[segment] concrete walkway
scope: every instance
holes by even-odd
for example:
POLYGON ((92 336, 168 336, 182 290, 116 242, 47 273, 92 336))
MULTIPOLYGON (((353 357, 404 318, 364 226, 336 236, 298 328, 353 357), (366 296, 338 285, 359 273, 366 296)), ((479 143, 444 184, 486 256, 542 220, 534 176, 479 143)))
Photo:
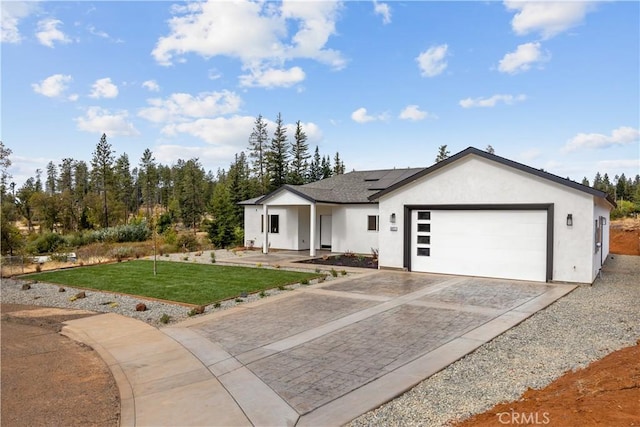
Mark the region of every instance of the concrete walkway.
POLYGON ((196 318, 159 330, 142 322, 113 314, 105 314, 66 322, 63 334, 94 347, 109 365, 119 386, 122 400, 121 426, 172 425, 226 426, 239 425, 270 426, 297 425, 328 426, 341 425, 393 398, 570 292, 575 286, 383 271, 375 271, 306 287, 231 309, 196 318))

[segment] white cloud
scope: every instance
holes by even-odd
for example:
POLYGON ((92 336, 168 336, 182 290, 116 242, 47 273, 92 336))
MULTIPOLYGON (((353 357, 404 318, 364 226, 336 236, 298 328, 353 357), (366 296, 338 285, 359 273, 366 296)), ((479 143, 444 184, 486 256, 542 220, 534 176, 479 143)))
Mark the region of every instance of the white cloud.
POLYGON ((164 123, 178 121, 185 121, 191 118, 202 118, 219 115, 234 113, 238 111, 242 102, 241 98, 233 92, 224 90, 220 92, 202 92, 195 96, 185 93, 174 93, 165 99, 155 98, 147 100, 149 107, 141 109, 137 115, 155 123, 164 123))
POLYGON ((607 135, 595 133, 585 134, 587 133, 580 133, 568 140, 563 149, 564 152, 571 152, 580 149, 601 149, 630 144, 640 142, 640 131, 631 127, 627 127, 623 126, 613 130, 610 135, 607 135))
POLYGON ((256 117, 246 116, 234 116, 229 118, 220 117, 216 118, 201 118, 193 121, 181 123, 173 123, 169 124, 162 129, 163 134, 169 136, 175 136, 182 133, 194 136, 208 143, 220 146, 230 146, 242 149, 246 149, 247 142, 256 117))
MULTIPOLYGON (((31 85, 34 91, 35 92, 45 96, 53 98, 57 97, 61 97, 68 88, 68 84, 72 81, 71 75, 56 74, 46 78, 39 83, 34 83, 31 85)), ((76 94, 76 98, 71 100, 78 99, 76 94)))
POLYGON ((19 43, 22 39, 19 29, 19 25, 20 21, 32 14, 38 9, 37 3, 33 2, 7 1, 2 1, 0 4, 0 41, 3 43, 19 43))
POLYGON ((498 68, 500 72, 514 74, 522 71, 526 71, 530 69, 532 64, 547 62, 550 58, 550 53, 543 54, 541 51, 541 46, 539 42, 532 42, 519 45, 515 52, 507 53, 499 63, 498 68))
POLYGON ((94 106, 88 108, 84 116, 75 118, 78 130, 99 134, 104 133, 115 136, 132 136, 139 135, 139 132, 128 119, 128 111, 117 111, 112 113, 108 110, 94 106))
POLYGON ((279 69, 252 70, 250 74, 246 74, 239 77, 241 86, 248 87, 264 87, 268 88, 275 87, 289 87, 301 82, 305 79, 305 72, 299 67, 295 66, 287 70, 279 69))
POLYGON ((155 80, 147 80, 142 83, 142 87, 152 92, 157 92, 161 89, 160 88, 158 84, 155 80))
POLYGON ((499 103, 503 103, 507 105, 511 105, 517 102, 521 102, 526 100, 526 96, 522 94, 516 96, 503 94, 497 94, 487 98, 467 98, 459 101, 459 105, 464 108, 485 107, 495 107, 499 103))
POLYGON ((58 29, 58 25, 62 25, 62 21, 52 18, 48 18, 38 22, 36 36, 40 43, 46 46, 53 48, 54 46, 54 42, 66 43, 70 43, 71 41, 62 31, 58 29))
POLYGON ((588 12, 594 9, 596 2, 592 1, 505 1, 504 3, 507 9, 513 11, 517 11, 512 20, 512 28, 515 33, 519 35, 525 35, 535 32, 539 33, 544 39, 548 39, 560 33, 581 23, 588 12))
MULTIPOLYGON (((315 145, 319 144, 322 140, 323 134, 319 126, 312 122, 305 123, 301 122, 302 129, 307 136, 307 143, 310 145, 315 145)), ((286 124, 285 126, 287 130, 288 140, 293 141, 297 124, 286 124)), ((270 130, 275 129, 275 123, 272 123, 272 126, 269 126, 270 130)))
POLYGON ((425 111, 420 110, 418 105, 409 105, 403 109, 399 115, 399 119, 417 121, 422 120, 426 118, 434 118, 436 117, 425 111))
POLYGON ((113 84, 110 78, 103 78, 97 80, 92 86, 92 91, 89 96, 92 98, 113 98, 117 97, 119 91, 117 85, 113 84))
MULTIPOLYGON (((168 65, 178 62, 187 54, 194 53, 206 58, 222 55, 237 58, 242 62, 242 68, 256 75, 266 74, 268 83, 273 76, 271 71, 283 70, 285 62, 298 58, 314 59, 338 69, 344 67, 345 61, 339 52, 325 47, 329 39, 336 31, 335 26, 341 2, 313 2, 285 1, 281 3, 247 1, 221 2, 212 0, 205 2, 196 2, 181 6, 173 6, 174 17, 169 20, 169 35, 159 38, 151 54, 159 64, 168 65), (288 34, 293 28, 294 34, 288 34)), ((299 79, 301 74, 297 70, 295 78, 299 79)), ((249 79, 258 83, 261 79, 249 79)), ((288 76, 287 82, 291 81, 292 76, 288 76)))
POLYGON ((374 9, 374 13, 378 15, 381 15, 383 20, 383 24, 389 24, 391 21, 391 10, 388 4, 379 2, 375 0, 373 1, 374 9))
POLYGON ((383 121, 388 119, 388 114, 384 113, 374 116, 368 114, 367 109, 362 107, 353 112, 351 115, 352 120, 356 121, 358 123, 364 123, 374 121, 383 121))
POLYGON ((421 53, 416 59, 419 65, 421 71, 421 75, 425 77, 432 77, 440 74, 447 68, 447 63, 445 60, 449 45, 443 44, 438 46, 433 46, 421 53))

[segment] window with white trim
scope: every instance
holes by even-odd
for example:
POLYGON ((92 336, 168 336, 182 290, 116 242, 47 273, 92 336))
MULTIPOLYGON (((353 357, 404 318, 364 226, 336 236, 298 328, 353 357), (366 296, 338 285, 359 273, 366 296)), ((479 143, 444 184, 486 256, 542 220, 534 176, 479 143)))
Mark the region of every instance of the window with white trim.
POLYGON ((367 226, 367 230, 370 231, 378 231, 379 229, 379 216, 375 215, 369 215, 368 217, 367 226))

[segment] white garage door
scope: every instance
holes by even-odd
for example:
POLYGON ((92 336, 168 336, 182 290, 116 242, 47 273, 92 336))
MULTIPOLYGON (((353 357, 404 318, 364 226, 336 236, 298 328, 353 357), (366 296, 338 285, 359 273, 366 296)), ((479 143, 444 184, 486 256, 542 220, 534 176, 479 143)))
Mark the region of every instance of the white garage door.
POLYGON ((538 281, 546 282, 546 266, 547 212, 542 210, 530 211, 503 210, 415 210, 412 213, 411 228, 411 270, 416 271, 538 281))

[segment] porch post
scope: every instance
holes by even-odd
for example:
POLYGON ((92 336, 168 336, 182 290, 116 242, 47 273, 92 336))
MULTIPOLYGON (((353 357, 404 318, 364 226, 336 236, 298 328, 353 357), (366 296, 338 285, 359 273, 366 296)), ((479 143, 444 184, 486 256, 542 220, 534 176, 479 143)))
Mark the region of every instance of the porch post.
POLYGON ((313 257, 316 256, 316 203, 311 203, 310 208, 310 251, 309 255, 313 257))
POLYGON ((268 253, 268 241, 269 225, 268 208, 267 203, 263 204, 263 232, 264 230, 263 237, 263 253, 266 254, 268 253))

